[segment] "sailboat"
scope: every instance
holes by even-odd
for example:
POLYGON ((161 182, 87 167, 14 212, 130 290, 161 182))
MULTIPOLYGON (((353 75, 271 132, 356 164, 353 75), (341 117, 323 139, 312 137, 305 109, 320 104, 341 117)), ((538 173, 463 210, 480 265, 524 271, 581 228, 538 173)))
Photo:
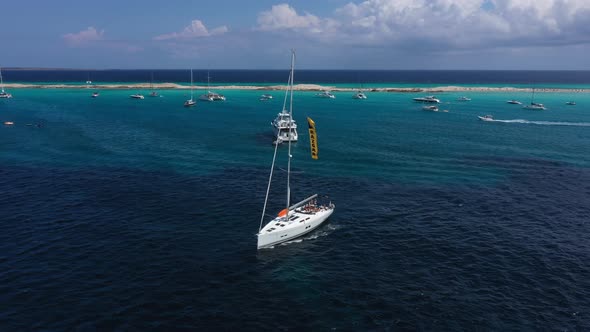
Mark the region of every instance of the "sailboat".
POLYGON ((532 92, 531 103, 528 105, 526 105, 522 108, 526 109, 533 110, 546 110, 545 106, 543 104, 539 103, 535 103, 534 100, 535 88, 532 88, 532 92))
POLYGON ((0 98, 6 99, 11 98, 12 98, 12 95, 9 93, 5 92, 4 87, 2 76, 1 67, 0 70, 0 98))
POLYGON ((225 96, 219 94, 215 92, 209 90, 210 88, 210 80, 209 71, 208 73, 207 80, 208 78, 207 89, 208 89, 207 93, 200 96, 199 99, 205 101, 224 101, 226 100, 225 96))
POLYGON ((185 107, 190 107, 195 105, 196 103, 196 102, 193 98, 193 71, 191 68, 191 97, 190 99, 185 101, 184 104, 185 107))
POLYGON ((150 89, 152 90, 150 94, 150 97, 159 97, 159 96, 158 92, 154 90, 153 81, 153 71, 151 74, 150 89))
MULTIPOLYGON (((328 204, 322 205, 317 203, 317 194, 312 195, 305 199, 295 204, 291 205, 290 198, 291 192, 290 188, 291 168, 291 140, 288 140, 287 186, 286 201, 286 208, 280 211, 277 216, 263 226, 276 158, 279 143, 275 145, 274 153, 259 230, 257 234, 257 249, 267 248, 299 237, 312 231, 322 224, 334 211, 335 205, 330 202, 328 204)), ((296 52, 292 51, 291 64, 291 69, 289 79, 289 114, 292 119, 293 105, 293 92, 295 53, 296 52)), ((310 141, 312 148, 312 158, 317 159, 317 141, 315 131, 315 123, 308 117, 310 137, 310 141)))
POLYGON ((357 92, 352 95, 352 98, 355 99, 367 99, 367 97, 363 90, 362 83, 360 87, 357 91, 357 92))

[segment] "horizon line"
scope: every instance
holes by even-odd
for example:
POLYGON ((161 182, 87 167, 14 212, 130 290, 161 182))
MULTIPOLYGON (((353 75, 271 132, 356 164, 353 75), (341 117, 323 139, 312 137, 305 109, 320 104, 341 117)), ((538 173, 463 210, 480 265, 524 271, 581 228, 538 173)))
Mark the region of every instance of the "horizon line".
MULTIPOLYGON (((245 68, 218 68, 214 69, 196 68, 113 68, 75 68, 53 67, 0 67, 3 70, 20 70, 24 71, 29 70, 53 70, 76 71, 122 71, 126 70, 133 71, 146 71, 150 70, 159 71, 194 70, 201 70, 230 71, 234 70, 243 71, 258 71, 262 70, 269 71, 278 71, 289 70, 287 69, 283 69, 261 68, 257 69, 245 68)), ((316 71, 556 71, 579 72, 588 72, 590 69, 309 69, 301 68, 297 70, 316 71)))

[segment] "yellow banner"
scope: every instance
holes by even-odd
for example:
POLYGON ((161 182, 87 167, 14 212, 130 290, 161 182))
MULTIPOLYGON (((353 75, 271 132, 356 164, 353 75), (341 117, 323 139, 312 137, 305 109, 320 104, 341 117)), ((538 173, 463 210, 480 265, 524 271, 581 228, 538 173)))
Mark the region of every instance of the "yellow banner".
POLYGON ((308 124, 309 130, 310 141, 311 155, 312 159, 318 159, 318 152, 319 152, 318 148, 317 139, 317 135, 315 127, 315 123, 311 118, 307 117, 308 124))

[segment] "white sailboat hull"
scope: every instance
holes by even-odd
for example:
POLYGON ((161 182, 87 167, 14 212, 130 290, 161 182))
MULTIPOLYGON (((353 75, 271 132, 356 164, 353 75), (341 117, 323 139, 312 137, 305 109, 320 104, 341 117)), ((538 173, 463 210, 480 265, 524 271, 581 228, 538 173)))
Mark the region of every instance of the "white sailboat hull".
POLYGON ((334 211, 334 207, 333 205, 329 208, 327 208, 312 214, 308 213, 303 213, 300 209, 289 212, 289 220, 287 221, 285 217, 278 217, 270 222, 257 234, 258 240, 257 245, 258 249, 271 247, 278 244, 300 237, 312 231, 322 224, 334 211))

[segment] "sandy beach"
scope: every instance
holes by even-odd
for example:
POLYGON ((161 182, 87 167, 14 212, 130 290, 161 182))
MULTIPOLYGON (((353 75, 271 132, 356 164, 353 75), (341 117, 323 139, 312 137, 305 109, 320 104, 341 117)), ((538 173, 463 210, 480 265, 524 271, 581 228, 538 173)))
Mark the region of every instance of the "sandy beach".
MULTIPOLYGON (((6 89, 18 89, 22 88, 37 89, 140 89, 155 89, 160 90, 183 89, 190 89, 190 85, 182 85, 174 83, 164 83, 152 84, 148 83, 126 84, 110 84, 82 85, 60 84, 32 84, 13 83, 4 85, 6 89)), ((532 88, 500 87, 474 87, 452 86, 440 86, 438 87, 394 87, 364 88, 359 90, 367 92, 395 92, 404 93, 413 92, 430 93, 453 92, 531 92, 532 88)), ((229 85, 211 86, 209 89, 220 90, 259 90, 264 91, 283 90, 287 89, 287 85, 259 86, 229 85)), ((328 90, 338 92, 348 92, 357 91, 360 89, 354 88, 348 88, 310 84, 297 84, 293 88, 298 91, 319 91, 328 90)), ((570 88, 535 88, 535 92, 563 92, 590 93, 590 89, 570 88)), ((193 88, 197 90, 207 90, 208 86, 194 86, 193 88)))

